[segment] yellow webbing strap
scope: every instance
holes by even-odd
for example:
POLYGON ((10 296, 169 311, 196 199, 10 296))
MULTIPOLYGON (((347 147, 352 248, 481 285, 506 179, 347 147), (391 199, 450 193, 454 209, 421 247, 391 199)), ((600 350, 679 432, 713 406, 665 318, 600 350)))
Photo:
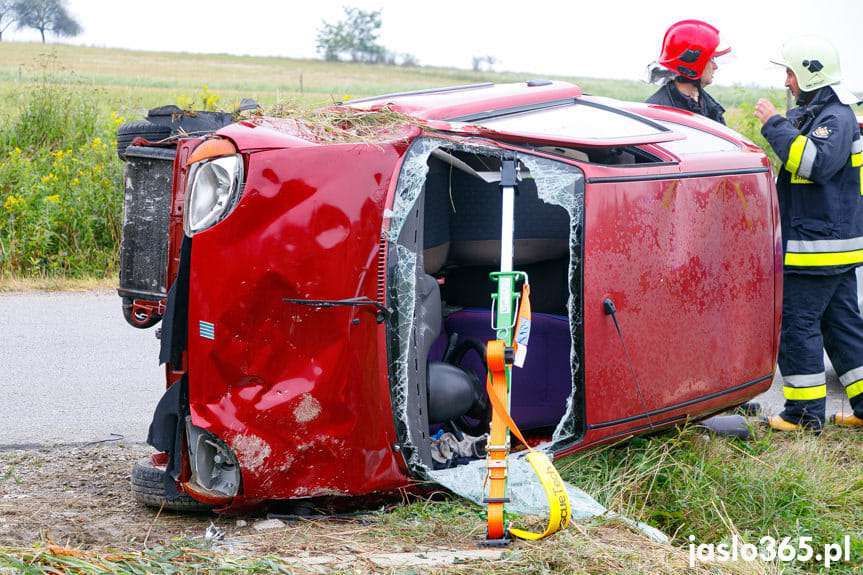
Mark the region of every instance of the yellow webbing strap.
POLYGON ((537 474, 544 488, 548 499, 550 512, 549 522, 545 532, 538 534, 516 529, 508 530, 512 535, 525 539, 539 539, 566 527, 570 516, 570 503, 562 479, 552 463, 545 454, 533 450, 528 444, 508 412, 501 395, 501 389, 505 398, 507 391, 504 352, 505 346, 503 341, 498 340, 488 342, 487 357, 489 376, 487 383, 487 390, 493 408, 488 451, 489 500, 487 514, 489 540, 503 538, 506 532, 503 501, 506 494, 506 463, 507 449, 494 449, 498 446, 505 446, 507 428, 525 445, 530 452, 527 457, 537 474))
POLYGON ((510 529, 510 533, 518 538, 533 540, 542 538, 566 527, 570 517, 570 504, 567 491, 557 470, 547 456, 543 453, 532 450, 526 457, 532 465, 544 487, 549 504, 550 517, 545 531, 540 534, 513 528, 510 529))

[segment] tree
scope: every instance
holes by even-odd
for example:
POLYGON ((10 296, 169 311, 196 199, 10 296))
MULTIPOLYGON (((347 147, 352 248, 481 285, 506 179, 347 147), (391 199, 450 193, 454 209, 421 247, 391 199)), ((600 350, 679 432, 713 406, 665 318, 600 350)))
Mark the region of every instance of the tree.
POLYGON ((324 22, 323 27, 318 31, 317 42, 317 50, 328 61, 339 61, 343 56, 347 56, 354 62, 368 62, 377 63, 383 61, 387 52, 382 45, 376 44, 381 24, 381 10, 371 11, 364 11, 354 7, 345 6, 344 10, 346 18, 335 24, 324 22))
POLYGON ((2 34, 11 24, 15 22, 14 0, 0 0, 0 41, 2 41, 2 34))
POLYGON ((498 61, 495 57, 491 56, 485 56, 481 57, 475 56, 472 59, 472 67, 473 71, 481 71, 484 65, 487 66, 487 71, 492 71, 494 66, 498 61))
POLYGON ((18 23, 18 28, 32 28, 38 30, 41 35, 42 43, 46 42, 46 31, 59 36, 71 37, 80 34, 82 29, 80 25, 68 12, 66 8, 67 0, 16 0, 13 7, 18 23))

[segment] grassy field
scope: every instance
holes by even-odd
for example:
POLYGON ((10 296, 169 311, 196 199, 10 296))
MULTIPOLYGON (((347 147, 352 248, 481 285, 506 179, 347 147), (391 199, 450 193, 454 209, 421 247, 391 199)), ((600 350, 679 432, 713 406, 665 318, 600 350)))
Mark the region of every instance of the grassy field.
MULTIPOLYGON (((205 86, 219 95, 225 108, 242 97, 254 98, 266 107, 280 99, 291 98, 305 104, 325 104, 346 96, 359 97, 408 90, 485 82, 511 82, 532 79, 537 75, 526 73, 499 73, 431 67, 403 67, 242 56, 181 53, 148 52, 69 46, 2 42, 0 46, 0 87, 7 92, 20 84, 40 79, 47 68, 52 70, 56 78, 98 89, 104 96, 101 103, 113 112, 119 109, 143 110, 197 94, 205 86)), ((634 79, 630 81, 563 76, 551 77, 576 83, 584 92, 626 100, 642 101, 654 91, 654 87, 634 79)), ((715 87, 710 90, 729 108, 760 91, 753 88, 715 87)))
MULTIPOLYGON (((481 83, 523 81, 535 77, 531 74, 479 72, 443 68, 405 67, 207 54, 147 52, 71 46, 0 42, 0 154, 0 289, 24 278, 37 282, 54 278, 112 277, 116 274, 122 203, 122 166, 113 149, 118 125, 145 116, 147 109, 172 103, 186 109, 231 109, 243 98, 255 99, 264 107, 286 103, 304 110, 342 99, 436 87, 481 83)), ((726 105, 729 124, 762 145, 757 123, 751 113, 756 98, 766 94, 780 103, 782 91, 718 86, 710 90, 726 105)), ((642 102, 655 88, 641 82, 559 76, 555 78, 573 82, 587 93, 642 102)))

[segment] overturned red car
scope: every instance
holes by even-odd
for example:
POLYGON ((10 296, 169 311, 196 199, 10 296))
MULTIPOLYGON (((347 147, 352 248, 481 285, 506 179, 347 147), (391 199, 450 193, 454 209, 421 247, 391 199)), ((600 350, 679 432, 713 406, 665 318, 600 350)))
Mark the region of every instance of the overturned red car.
POLYGON ((495 338, 493 274, 507 257, 521 273, 514 291, 529 281, 532 308, 529 353, 512 372, 509 412, 530 441, 557 458, 606 441, 704 417, 736 406, 769 388, 774 375, 781 311, 781 252, 773 176, 767 157, 757 146, 728 128, 689 113, 586 95, 564 82, 534 81, 507 85, 484 84, 397 94, 346 102, 322 112, 317 120, 254 113, 200 135, 169 137, 163 126, 136 126, 138 136, 122 152, 126 161, 126 196, 120 294, 129 323, 146 328, 161 319, 162 359, 167 365, 167 391, 156 410, 149 441, 162 453, 137 467, 137 497, 147 503, 196 502, 237 510, 278 502, 387 493, 435 479, 435 471, 485 459, 482 442, 492 411, 486 391, 486 343, 495 338), (502 170, 515 167, 510 215, 502 196, 502 170), (463 449, 440 445, 441 432, 453 434, 463 449), (163 494, 148 488, 160 472, 167 478, 163 494))

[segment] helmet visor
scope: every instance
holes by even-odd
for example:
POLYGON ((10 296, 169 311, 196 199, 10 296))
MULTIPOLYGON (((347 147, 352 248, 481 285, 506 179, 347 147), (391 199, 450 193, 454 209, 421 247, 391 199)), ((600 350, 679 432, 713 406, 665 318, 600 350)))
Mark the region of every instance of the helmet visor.
POLYGON ((736 55, 732 53, 731 47, 720 36, 719 44, 713 53, 712 58, 717 65, 727 65, 737 60, 736 55))

